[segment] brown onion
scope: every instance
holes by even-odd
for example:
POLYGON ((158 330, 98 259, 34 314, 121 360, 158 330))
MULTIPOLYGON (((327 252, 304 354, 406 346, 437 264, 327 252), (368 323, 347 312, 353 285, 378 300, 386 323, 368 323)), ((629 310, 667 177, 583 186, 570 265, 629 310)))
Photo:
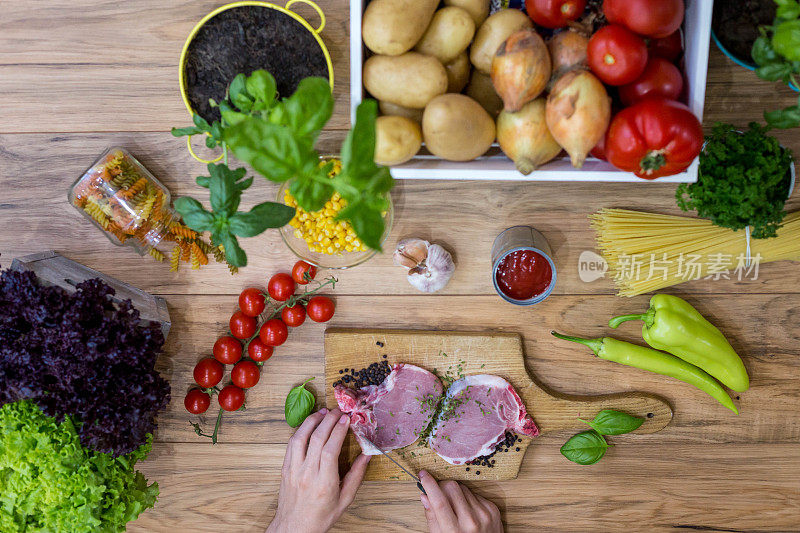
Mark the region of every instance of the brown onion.
POLYGON ((546 124, 545 113, 545 99, 541 97, 527 103, 517 112, 502 111, 497 118, 497 140, 502 150, 515 164, 520 173, 528 175, 539 166, 551 160, 559 154, 562 149, 551 134, 546 124))
POLYGON ((568 29, 555 34, 547 43, 547 46, 551 56, 553 76, 556 78, 566 72, 575 68, 587 68, 587 56, 588 38, 575 30, 568 29))
POLYGON ((610 99, 603 84, 592 74, 584 70, 572 70, 561 76, 554 85, 547 99, 546 108, 546 120, 548 128, 555 139, 568 153, 575 168, 581 168, 587 155, 598 143, 607 130, 610 119, 610 99))
POLYGON ((520 110, 523 105, 539 96, 545 88, 551 73, 551 60, 545 44, 541 37, 532 29, 523 29, 512 34, 498 49, 492 61, 491 78, 496 91, 503 101, 505 110, 513 112, 520 110))

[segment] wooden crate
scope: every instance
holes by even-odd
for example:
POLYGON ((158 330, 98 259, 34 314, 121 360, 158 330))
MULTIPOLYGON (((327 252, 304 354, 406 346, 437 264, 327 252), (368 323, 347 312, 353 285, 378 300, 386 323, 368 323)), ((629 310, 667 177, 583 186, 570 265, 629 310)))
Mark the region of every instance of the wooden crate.
POLYGON ((129 299, 140 314, 142 321, 159 324, 166 340, 171 324, 167 305, 164 298, 151 295, 143 291, 62 256, 53 251, 46 251, 14 259, 11 266, 13 270, 34 272, 42 283, 58 286, 70 292, 74 292, 76 285, 88 279, 99 278, 115 290, 114 300, 119 302, 129 299))

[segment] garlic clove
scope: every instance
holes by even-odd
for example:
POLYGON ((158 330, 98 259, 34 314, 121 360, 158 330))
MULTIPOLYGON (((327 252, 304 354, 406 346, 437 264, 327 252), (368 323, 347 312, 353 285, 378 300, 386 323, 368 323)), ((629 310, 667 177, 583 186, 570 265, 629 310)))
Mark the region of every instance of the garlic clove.
POLYGON ((405 267, 410 269, 424 262, 428 256, 428 251, 429 245, 428 241, 416 238, 402 239, 398 244, 393 256, 394 261, 396 265, 405 267))
POLYGON ((416 266, 411 268, 408 273, 408 280, 411 285, 423 292, 431 293, 440 290, 446 286, 455 271, 455 265, 450 253, 438 244, 432 244, 427 246, 427 259, 416 266))

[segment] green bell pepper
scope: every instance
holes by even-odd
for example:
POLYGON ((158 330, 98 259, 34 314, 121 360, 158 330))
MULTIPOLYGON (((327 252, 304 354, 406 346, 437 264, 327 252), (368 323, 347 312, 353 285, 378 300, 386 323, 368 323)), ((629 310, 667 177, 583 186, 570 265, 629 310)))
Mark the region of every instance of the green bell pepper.
POLYGON ((709 322, 689 303, 678 297, 665 294, 659 294, 651 297, 649 310, 645 313, 619 316, 610 320, 609 325, 614 329, 627 320, 644 320, 642 335, 645 341, 653 348, 666 351, 706 371, 732 390, 741 392, 749 389, 749 378, 745 367, 741 359, 721 332, 709 322))

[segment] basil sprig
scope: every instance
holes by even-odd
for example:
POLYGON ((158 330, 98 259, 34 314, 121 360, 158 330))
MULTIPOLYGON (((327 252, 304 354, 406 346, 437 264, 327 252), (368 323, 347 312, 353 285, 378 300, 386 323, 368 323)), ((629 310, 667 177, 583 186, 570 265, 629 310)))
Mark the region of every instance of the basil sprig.
POLYGON ((315 404, 315 396, 304 386, 315 377, 311 377, 299 385, 291 389, 286 398, 285 403, 285 419, 288 425, 292 427, 298 427, 309 415, 312 411, 315 404))
POLYGON ((560 449, 562 455, 569 460, 578 464, 587 465, 597 463, 605 454, 609 445, 603 435, 619 435, 631 432, 639 428, 645 419, 614 410, 608 409, 599 412, 591 422, 578 418, 583 422, 589 425, 594 429, 572 436, 560 449))
POLYGON ((279 209, 274 202, 261 203, 248 214, 237 213, 241 192, 252 184, 252 179, 243 181, 244 169, 230 170, 227 166, 228 148, 240 160, 251 165, 254 170, 269 180, 280 183, 291 180, 290 191, 305 211, 319 211, 336 191, 347 201, 347 207, 338 214, 338 219, 349 222, 362 242, 372 249, 380 250, 384 226, 384 213, 389 207, 388 194, 394 183, 388 168, 374 164, 377 103, 373 100, 363 100, 356 112, 356 120, 342 147, 342 171, 330 179, 331 164, 320 165, 320 157, 313 145, 334 111, 330 85, 324 78, 311 77, 302 80, 292 96, 278 100, 275 79, 263 69, 246 76, 240 73, 231 81, 225 101, 211 103, 220 110, 221 120, 210 124, 197 114, 193 116, 194 126, 171 130, 175 137, 205 134, 208 148, 222 147, 225 160, 224 165, 208 165, 211 176, 198 178, 197 183, 210 189, 211 216, 197 200, 180 198, 175 204, 185 223, 195 231, 211 231, 214 243, 224 245, 228 262, 235 266, 244 266, 247 259, 236 238, 254 236, 271 227, 281 227, 291 220, 295 210, 279 209))

